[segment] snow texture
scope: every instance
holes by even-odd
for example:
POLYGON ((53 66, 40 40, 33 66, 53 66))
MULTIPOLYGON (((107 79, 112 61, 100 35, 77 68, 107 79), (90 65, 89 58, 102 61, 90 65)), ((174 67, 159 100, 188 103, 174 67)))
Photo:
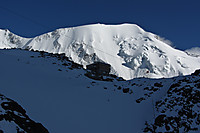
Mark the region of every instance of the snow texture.
POLYGON ((185 50, 185 52, 189 55, 196 57, 200 57, 200 47, 193 47, 193 48, 185 50))
MULTIPOLYGON (((156 121, 160 119, 160 114, 166 113, 166 117, 162 117, 164 122, 168 122, 170 116, 179 117, 178 112, 193 104, 192 111, 197 114, 193 117, 186 119, 187 112, 180 116, 180 121, 186 123, 186 129, 184 127, 180 128, 180 133, 183 130, 191 130, 187 126, 194 128, 194 132, 199 132, 199 90, 200 72, 198 72, 194 75, 165 79, 157 79, 139 78, 126 81, 111 80, 113 82, 99 81, 88 78, 85 76, 86 70, 80 67, 73 67, 73 63, 64 59, 58 58, 53 55, 41 52, 33 52, 22 50, 0 50, 0 74, 1 72, 0 79, 1 83, 0 88, 0 93, 10 97, 25 108, 28 116, 29 116, 34 120, 41 122, 44 127, 48 129, 49 132, 64 133, 62 132, 78 133, 82 132, 93 133, 139 133, 145 131, 145 130, 151 132, 157 127, 156 131, 168 132, 168 130, 163 123, 160 124, 156 121), (195 103, 187 102, 188 98, 196 100, 195 103), (174 104, 173 100, 184 104, 174 104), (175 84, 179 84, 177 90, 175 84), (190 118, 194 121, 190 124, 190 118), (183 98, 179 99, 183 94, 183 98), (165 109, 165 113, 161 111, 165 109), (182 89, 184 86, 186 89, 182 89)), ((170 131, 177 130, 173 124, 177 123, 169 123, 170 131)), ((4 130, 6 130, 7 126, 4 126, 4 130)))
POLYGON ((167 78, 181 75, 185 75, 190 74, 200 67, 200 58, 198 57, 191 56, 182 51, 173 48, 167 44, 161 39, 156 35, 145 31, 137 25, 133 24, 110 25, 99 24, 89 25, 77 27, 69 28, 58 29, 52 32, 48 33, 32 38, 26 38, 20 37, 14 34, 7 30, 0 30, 0 49, 19 48, 23 49, 43 51, 51 53, 64 53, 68 57, 74 62, 84 66, 85 69, 86 66, 95 62, 104 62, 110 64, 112 68, 111 73, 119 77, 126 79, 131 79, 139 77, 154 78, 167 78))

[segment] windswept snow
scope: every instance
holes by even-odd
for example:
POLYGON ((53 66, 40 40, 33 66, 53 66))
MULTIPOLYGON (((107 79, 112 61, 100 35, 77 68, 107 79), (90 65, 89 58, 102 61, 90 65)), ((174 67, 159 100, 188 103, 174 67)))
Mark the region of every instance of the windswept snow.
POLYGON ((90 25, 76 27, 59 29, 49 33, 38 36, 34 38, 23 38, 13 34, 7 30, 0 30, 0 48, 19 48, 32 50, 45 51, 51 53, 63 53, 73 61, 86 67, 86 65, 90 64, 97 61, 108 63, 113 67, 111 73, 116 75, 125 79, 130 79, 138 77, 157 78, 167 78, 181 75, 185 75, 189 74, 193 72, 200 67, 200 58, 190 56, 184 52, 173 48, 164 42, 157 38, 157 35, 147 32, 138 26, 133 24, 110 25, 98 24, 90 25))
POLYGON ((200 57, 200 47, 193 47, 193 48, 185 50, 185 52, 189 55, 197 57, 200 57))

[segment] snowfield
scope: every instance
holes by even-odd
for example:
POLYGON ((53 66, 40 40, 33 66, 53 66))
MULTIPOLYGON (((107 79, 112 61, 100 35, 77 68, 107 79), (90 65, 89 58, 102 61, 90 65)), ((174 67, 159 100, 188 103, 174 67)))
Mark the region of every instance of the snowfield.
POLYGON ((122 133, 161 132, 193 132, 198 133, 200 129, 200 57, 198 54, 198 48, 184 51, 174 49, 156 35, 145 31, 137 25, 132 24, 112 25, 95 24, 77 27, 60 29, 32 38, 24 38, 16 35, 7 30, 0 30, 0 132, 12 133, 21 131, 28 132, 47 133, 45 132, 56 133, 122 133))
POLYGON ((38 53, 20 50, 0 50, 0 62, 1 60, 0 71, 1 74, 0 79, 1 83, 0 92, 19 103, 25 109, 32 120, 40 122, 52 133, 60 133, 64 132, 77 133, 83 132, 92 133, 123 133, 121 132, 131 133, 134 131, 140 132, 144 126, 144 121, 147 119, 151 119, 152 109, 151 104, 143 103, 140 105, 135 102, 135 97, 128 93, 123 93, 122 90, 118 90, 115 84, 117 85, 118 81, 114 82, 95 81, 84 76, 85 70, 81 69, 74 69, 72 70, 62 65, 62 62, 54 58, 42 58, 38 53), (135 119, 139 120, 136 123, 135 119), (147 113, 146 110, 150 110, 147 113))
MULTIPOLYGON (((50 133, 61 133, 65 132, 76 133, 84 132, 91 133, 125 133, 156 132, 160 131, 165 132, 189 131, 198 132, 200 121, 199 122, 200 114, 199 110, 200 104, 199 98, 200 90, 200 70, 190 76, 182 76, 174 78, 162 79, 158 79, 138 78, 126 81, 111 80, 105 81, 94 80, 85 76, 86 70, 80 67, 74 67, 73 63, 63 59, 63 60, 46 53, 21 50, 0 50, 0 83, 0 93, 14 100, 26 110, 26 113, 33 121, 41 123, 50 133)), ((16 130, 23 127, 11 121, 0 118, 0 129, 8 133, 12 133, 16 130)), ((0 116, 6 114, 5 107, 1 108, 4 101, 0 96, 0 116)), ((21 117, 20 113, 16 113, 21 117)), ((25 128, 30 129, 25 126, 25 128)))
POLYGON ((72 60, 72 61, 82 65, 86 68, 86 66, 95 62, 104 62, 110 64, 112 68, 111 74, 114 74, 127 80, 140 77, 153 78, 166 78, 190 74, 196 70, 200 68, 200 58, 198 57, 191 56, 182 51, 175 49, 168 45, 163 41, 161 41, 157 35, 147 32, 138 26, 133 24, 110 25, 99 24, 89 25, 77 27, 59 29, 49 33, 39 36, 32 38, 23 38, 16 35, 7 30, 0 30, 0 49, 9 48, 20 48, 24 49, 33 50, 43 51, 51 53, 63 53, 72 60))

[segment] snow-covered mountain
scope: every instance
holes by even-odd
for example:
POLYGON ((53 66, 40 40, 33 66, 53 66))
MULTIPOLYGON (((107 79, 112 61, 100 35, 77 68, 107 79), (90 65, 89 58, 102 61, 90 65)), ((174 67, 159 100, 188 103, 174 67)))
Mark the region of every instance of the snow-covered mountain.
POLYGON ((86 66, 95 62, 103 62, 107 63, 111 65, 111 74, 116 75, 125 79, 130 79, 138 77, 157 78, 167 78, 181 75, 185 75, 190 74, 200 67, 200 58, 198 57, 191 56, 182 51, 175 49, 168 45, 163 41, 156 35, 145 31, 138 26, 133 24, 111 25, 96 24, 92 25, 89 25, 77 27, 60 29, 54 31, 34 38, 26 38, 20 37, 14 34, 7 30, 0 30, 0 49, 9 48, 19 48, 23 49, 43 51, 51 53, 63 53, 72 61, 84 66, 85 69, 86 66))

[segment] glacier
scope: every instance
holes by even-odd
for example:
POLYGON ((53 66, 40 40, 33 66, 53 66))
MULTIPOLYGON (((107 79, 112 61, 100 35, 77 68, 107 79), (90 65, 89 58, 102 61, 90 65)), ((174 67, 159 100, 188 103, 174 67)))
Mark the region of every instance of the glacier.
POLYGON ((193 73, 195 70, 200 68, 200 58, 192 56, 183 51, 174 48, 170 46, 160 39, 158 35, 145 31, 137 25, 133 24, 110 25, 100 24, 92 24, 83 26, 68 28, 63 28, 32 38, 25 38, 14 34, 8 30, 0 30, 0 49, 8 49, 15 48, 31 50, 36 51, 44 51, 50 53, 57 53, 59 54, 64 53, 67 58, 68 56, 70 60, 81 65, 86 69, 86 66, 95 62, 102 62, 107 63, 111 65, 111 74, 121 77, 127 80, 140 77, 151 78, 168 78, 183 75, 187 75, 193 73))

